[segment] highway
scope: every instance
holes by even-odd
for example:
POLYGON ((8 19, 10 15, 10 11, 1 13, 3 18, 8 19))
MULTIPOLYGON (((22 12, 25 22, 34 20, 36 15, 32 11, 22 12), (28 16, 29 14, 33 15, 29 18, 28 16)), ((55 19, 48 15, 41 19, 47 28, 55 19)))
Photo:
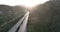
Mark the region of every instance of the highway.
POLYGON ((29 15, 29 11, 18 21, 19 22, 15 24, 8 32, 26 32, 26 28, 28 20, 29 15))

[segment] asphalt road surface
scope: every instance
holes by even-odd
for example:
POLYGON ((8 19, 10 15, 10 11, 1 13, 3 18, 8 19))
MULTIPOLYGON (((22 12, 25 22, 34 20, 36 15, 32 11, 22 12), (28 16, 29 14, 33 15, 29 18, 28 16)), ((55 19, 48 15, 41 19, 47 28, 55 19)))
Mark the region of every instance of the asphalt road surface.
POLYGON ((19 20, 17 24, 12 27, 8 32, 26 32, 26 28, 29 15, 29 11, 22 17, 23 18, 19 20))

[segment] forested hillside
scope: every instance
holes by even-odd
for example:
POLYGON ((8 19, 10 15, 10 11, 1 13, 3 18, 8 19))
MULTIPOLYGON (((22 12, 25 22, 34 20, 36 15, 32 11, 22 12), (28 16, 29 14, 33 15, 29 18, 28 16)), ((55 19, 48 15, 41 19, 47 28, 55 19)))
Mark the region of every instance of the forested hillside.
POLYGON ((60 0, 50 0, 52 1, 47 1, 47 2, 41 5, 36 6, 34 9, 35 10, 31 10, 34 12, 31 12, 29 19, 28 28, 29 28, 28 32, 60 32, 60 0))

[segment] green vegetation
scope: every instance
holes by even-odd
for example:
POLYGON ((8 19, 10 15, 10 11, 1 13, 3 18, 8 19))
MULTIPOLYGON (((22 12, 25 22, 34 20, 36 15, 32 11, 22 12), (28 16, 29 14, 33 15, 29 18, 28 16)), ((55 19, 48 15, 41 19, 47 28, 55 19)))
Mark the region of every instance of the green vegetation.
POLYGON ((28 26, 28 32, 60 32, 60 0, 53 0, 49 1, 41 5, 36 6, 33 10, 34 11, 30 13, 29 21, 28 26))
POLYGON ((18 6, 12 6, 4 5, 0 5, 0 32, 6 32, 14 25, 19 21, 17 20, 21 20, 20 19, 25 13, 26 12, 24 7, 18 6))

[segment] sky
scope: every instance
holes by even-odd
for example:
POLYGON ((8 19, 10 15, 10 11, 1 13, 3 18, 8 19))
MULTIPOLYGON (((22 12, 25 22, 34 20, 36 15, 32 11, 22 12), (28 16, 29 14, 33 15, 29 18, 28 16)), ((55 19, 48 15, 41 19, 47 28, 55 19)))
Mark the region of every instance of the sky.
POLYGON ((11 6, 19 5, 30 6, 28 7, 33 6, 39 4, 41 4, 49 0, 0 0, 0 4, 10 5, 11 6))

